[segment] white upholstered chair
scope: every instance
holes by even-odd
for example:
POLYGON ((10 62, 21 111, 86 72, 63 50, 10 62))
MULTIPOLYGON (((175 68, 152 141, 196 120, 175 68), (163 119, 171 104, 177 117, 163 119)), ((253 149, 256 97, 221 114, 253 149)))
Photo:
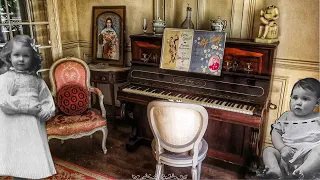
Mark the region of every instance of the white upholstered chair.
POLYGON ((157 160, 156 171, 155 175, 156 179, 161 179, 163 172, 164 165, 179 167, 192 167, 191 173, 192 175, 192 179, 200 179, 201 169, 201 162, 205 159, 208 148, 208 143, 202 138, 206 130, 208 122, 208 114, 205 108, 199 105, 157 100, 149 103, 147 112, 148 114, 148 119, 150 127, 154 136, 154 140, 152 142, 152 146, 153 154, 157 160))

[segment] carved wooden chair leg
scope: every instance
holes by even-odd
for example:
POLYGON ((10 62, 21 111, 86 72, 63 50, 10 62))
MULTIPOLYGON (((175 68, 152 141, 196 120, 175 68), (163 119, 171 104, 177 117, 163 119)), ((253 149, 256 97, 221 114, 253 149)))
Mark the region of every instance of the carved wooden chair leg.
POLYGON ((126 104, 125 103, 121 103, 120 108, 120 119, 121 121, 125 120, 126 112, 126 104))
POLYGON ((102 149, 105 155, 107 153, 106 142, 107 137, 108 133, 108 131, 107 127, 104 127, 102 131, 103 133, 102 145, 102 149))

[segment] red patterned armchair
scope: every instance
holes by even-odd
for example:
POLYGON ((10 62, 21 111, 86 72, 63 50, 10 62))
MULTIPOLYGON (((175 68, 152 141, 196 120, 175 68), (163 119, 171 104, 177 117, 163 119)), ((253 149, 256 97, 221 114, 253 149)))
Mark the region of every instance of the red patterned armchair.
POLYGON ((90 136, 97 131, 103 131, 102 147, 104 154, 107 152, 106 145, 106 140, 108 132, 107 128, 106 113, 103 103, 103 99, 104 97, 101 91, 97 88, 90 86, 90 71, 88 65, 82 60, 75 58, 64 58, 56 61, 51 67, 49 73, 52 90, 52 94, 56 103, 56 108, 58 111, 55 116, 47 122, 46 128, 48 136, 48 141, 53 138, 60 139, 63 144, 63 140, 70 139, 80 138, 84 136, 90 136), (100 110, 91 108, 90 99, 90 95, 91 91, 99 96, 100 110), (89 106, 82 113, 82 111, 85 106, 89 106), (85 93, 79 94, 79 89, 85 93), (71 111, 65 111, 69 109, 71 111))

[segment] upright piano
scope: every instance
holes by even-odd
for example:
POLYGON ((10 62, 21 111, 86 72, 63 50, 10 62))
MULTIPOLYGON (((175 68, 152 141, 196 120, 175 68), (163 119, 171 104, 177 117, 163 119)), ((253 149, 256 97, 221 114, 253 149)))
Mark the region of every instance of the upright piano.
POLYGON ((132 59, 132 65, 128 77, 128 83, 120 87, 118 91, 117 98, 122 104, 121 110, 123 117, 131 117, 132 127, 132 132, 127 143, 127 149, 132 151, 138 145, 147 142, 151 142, 153 136, 148 124, 146 107, 150 101, 157 99, 166 99, 199 104, 203 106, 207 109, 209 116, 209 123, 204 137, 208 143, 209 147, 207 157, 238 165, 242 167, 248 167, 253 168, 257 167, 257 160, 261 154, 264 138, 267 113, 269 108, 277 108, 270 101, 270 97, 269 93, 272 77, 273 61, 278 43, 268 44, 256 43, 250 40, 232 39, 227 39, 225 46, 225 50, 223 64, 223 70, 221 76, 213 76, 209 75, 163 69, 159 68, 161 51, 162 40, 162 36, 146 35, 131 35, 132 59))

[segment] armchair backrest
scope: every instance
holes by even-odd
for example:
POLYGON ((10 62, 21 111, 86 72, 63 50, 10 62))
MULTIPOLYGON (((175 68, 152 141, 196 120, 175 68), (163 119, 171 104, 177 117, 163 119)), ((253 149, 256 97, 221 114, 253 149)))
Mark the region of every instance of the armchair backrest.
POLYGON ((54 62, 50 69, 49 75, 52 88, 52 94, 54 97, 59 90, 59 89, 65 85, 70 84, 77 84, 82 86, 88 89, 89 91, 90 85, 90 70, 87 64, 82 60, 77 58, 71 57, 66 57, 68 58, 63 58, 58 60, 54 62))
POLYGON ((193 104, 164 101, 157 100, 149 103, 148 106, 147 112, 149 124, 156 141, 156 142, 160 147, 158 148, 163 148, 171 152, 181 153, 182 152, 186 152, 190 150, 198 150, 198 146, 206 130, 208 122, 208 114, 205 108, 199 105, 193 104))

